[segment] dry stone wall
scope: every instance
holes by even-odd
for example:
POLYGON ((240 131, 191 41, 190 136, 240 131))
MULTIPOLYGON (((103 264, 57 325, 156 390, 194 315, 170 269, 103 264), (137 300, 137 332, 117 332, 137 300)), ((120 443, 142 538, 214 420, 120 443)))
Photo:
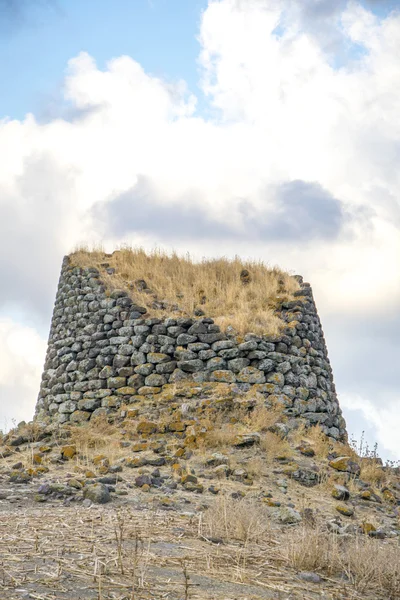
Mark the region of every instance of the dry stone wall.
POLYGON ((266 404, 279 403, 289 418, 300 417, 311 425, 320 424, 327 435, 337 439, 344 439, 346 435, 345 423, 340 411, 323 333, 310 286, 297 276, 301 288, 295 301, 283 303, 278 313, 287 325, 280 337, 260 336, 249 333, 242 338, 222 332, 211 318, 149 318, 144 307, 136 305, 126 292, 121 290, 107 290, 97 269, 74 267, 66 256, 62 268, 51 326, 47 353, 36 411, 35 419, 56 421, 60 423, 85 421, 101 413, 110 414, 145 397, 155 399, 171 383, 190 381, 199 383, 216 382, 228 384, 233 392, 239 394, 253 390, 264 395, 266 404))

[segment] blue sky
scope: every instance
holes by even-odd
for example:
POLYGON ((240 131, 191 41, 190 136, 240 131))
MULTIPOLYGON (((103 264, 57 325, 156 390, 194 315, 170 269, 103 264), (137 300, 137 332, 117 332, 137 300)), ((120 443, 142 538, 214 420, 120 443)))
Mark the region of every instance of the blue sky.
POLYGON ((95 58, 99 67, 104 68, 107 61, 112 58, 126 54, 134 58, 149 72, 156 76, 171 80, 184 79, 193 93, 200 94, 196 61, 199 51, 199 44, 196 39, 201 13, 208 4, 205 0, 59 0, 55 4, 49 0, 48 4, 44 3, 36 9, 25 7, 17 18, 0 29, 0 78, 1 84, 0 105, 0 118, 8 117, 20 119, 28 112, 46 111, 45 105, 53 111, 68 60, 83 50, 95 58))
POLYGON ((400 177, 397 158, 400 145, 400 18, 395 0, 133 0, 0 0, 0 281, 0 429, 3 418, 30 419, 35 403, 44 357, 47 336, 62 257, 82 241, 103 243, 109 250, 122 243, 187 251, 196 257, 226 255, 260 259, 303 275, 312 285, 325 333, 339 396, 350 430, 359 437, 363 429, 393 458, 400 456, 400 422, 398 380, 400 321, 400 177), (183 79, 194 98, 171 85, 183 79), (68 82, 64 80, 69 60, 72 65, 68 82), (84 111, 88 98, 97 109, 84 111), (70 99, 67 103, 62 94, 67 85, 70 99), (69 109, 80 118, 67 120, 69 109), (4 8, 18 5, 20 9, 11 13, 4 8))
MULTIPOLYGON (((28 112, 33 112, 39 118, 45 119, 56 115, 61 98, 61 87, 64 73, 68 60, 84 50, 94 57, 100 70, 104 68, 108 60, 125 54, 134 58, 151 74, 172 81, 179 79, 185 80, 190 90, 197 96, 199 113, 207 115, 208 109, 199 82, 197 62, 200 47, 197 38, 201 15, 207 6, 207 0, 64 0, 22 1, 22 7, 8 16, 4 14, 4 0, 0 0, 0 79, 1 83, 0 104, 0 118, 22 119, 28 112)), ((396 1, 373 2, 369 7, 377 16, 384 17, 396 6, 396 1)), ((346 58, 355 59, 363 55, 362 45, 352 43, 346 50, 346 58)), ((344 65, 344 56, 335 56, 333 60, 336 67, 344 65)), ((279 25, 275 33, 279 34, 283 31, 279 25)))

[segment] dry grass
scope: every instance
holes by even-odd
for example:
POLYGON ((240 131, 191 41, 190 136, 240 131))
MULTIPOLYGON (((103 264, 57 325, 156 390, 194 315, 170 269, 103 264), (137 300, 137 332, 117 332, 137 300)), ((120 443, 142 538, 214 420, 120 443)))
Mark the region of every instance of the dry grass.
POLYGON ((35 442, 41 439, 41 436, 43 432, 42 426, 38 423, 33 421, 27 423, 23 422, 15 427, 9 430, 7 434, 3 434, 3 438, 11 436, 20 436, 27 439, 30 442, 35 442))
POLYGON ((75 444, 79 460, 89 465, 94 456, 102 453, 106 454, 107 458, 112 462, 124 455, 125 451, 120 447, 121 435, 120 430, 114 425, 108 422, 107 417, 102 415, 92 419, 88 422, 81 425, 72 426, 69 428, 70 436, 68 440, 68 444, 75 444))
POLYGON ((271 462, 275 459, 280 458, 288 458, 292 457, 294 453, 293 449, 287 440, 276 434, 268 431, 262 436, 260 443, 260 447, 264 452, 266 462, 271 462))
POLYGON ((349 456, 355 460, 359 458, 348 444, 340 443, 329 437, 322 431, 320 425, 317 425, 310 427, 303 424, 290 434, 290 441, 295 447, 303 441, 311 445, 315 453, 318 458, 327 458, 328 454, 335 452, 339 455, 345 456, 349 456))
POLYGON ((360 463, 361 467, 360 479, 370 484, 379 487, 387 486, 390 480, 390 476, 388 472, 384 470, 377 460, 373 459, 363 458, 360 463))
POLYGON ((200 309, 224 329, 228 326, 232 327, 240 334, 250 331, 257 333, 278 334, 284 324, 274 312, 281 301, 293 299, 293 293, 301 288, 294 277, 276 267, 270 268, 260 261, 242 261, 237 257, 231 261, 225 258, 204 260, 194 263, 188 255, 184 257, 159 251, 154 251, 148 254, 142 248, 123 248, 110 255, 98 250, 79 249, 70 256, 71 264, 81 267, 93 266, 100 269, 105 282, 109 287, 126 289, 134 300, 148 309, 149 313, 161 316, 177 309, 184 314, 191 315, 195 314, 196 309, 200 309), (107 275, 104 268, 105 263, 116 270, 112 276, 107 275))
POLYGON ((356 600, 394 600, 399 598, 399 554, 395 544, 364 538, 345 540, 311 529, 282 532, 273 528, 267 508, 256 504, 252 499, 235 500, 221 496, 207 511, 193 516, 186 513, 167 512, 154 508, 119 506, 116 511, 112 506, 85 508, 46 505, 39 508, 35 506, 0 514, 0 538, 4 541, 0 569, 2 598, 17 600, 21 597, 21 589, 28 590, 29 596, 42 600, 58 598, 85 598, 89 600, 167 599, 254 598, 268 597, 298 600, 315 600, 316 596, 330 600, 345 598, 356 600), (324 582, 317 586, 298 580, 296 573, 305 570, 321 573, 324 582), (224 544, 218 544, 216 538, 223 538, 224 544), (245 584, 256 586, 250 589, 245 584))
POLYGON ((245 462, 244 466, 247 472, 250 477, 258 479, 266 473, 266 462, 264 457, 255 456, 250 458, 245 462))
POLYGON ((345 576, 359 593, 376 591, 384 594, 389 600, 400 599, 400 555, 397 548, 390 543, 379 543, 365 536, 357 536, 351 539, 342 539, 336 535, 317 529, 302 528, 294 531, 289 538, 284 552, 284 556, 291 566, 299 571, 306 571, 317 572, 324 576, 345 576))
POLYGON ((269 537, 270 528, 268 511, 262 506, 254 500, 250 498, 245 498, 241 500, 235 500, 226 496, 220 496, 215 502, 207 511, 201 521, 201 532, 205 537, 214 538, 221 538, 224 540, 238 540, 244 543, 261 543, 267 541, 269 537))
POLYGON ((207 432, 201 440, 201 444, 206 448, 223 448, 232 447, 238 435, 238 428, 236 424, 226 423, 215 423, 207 427, 207 432))
MULTIPOLYGON (((263 432, 267 431, 282 419, 282 407, 267 407, 260 405, 256 405, 252 411, 245 417, 245 422, 251 430, 263 432)), ((260 393, 261 401, 265 400, 260 393)), ((254 391, 251 395, 254 396, 254 391)))

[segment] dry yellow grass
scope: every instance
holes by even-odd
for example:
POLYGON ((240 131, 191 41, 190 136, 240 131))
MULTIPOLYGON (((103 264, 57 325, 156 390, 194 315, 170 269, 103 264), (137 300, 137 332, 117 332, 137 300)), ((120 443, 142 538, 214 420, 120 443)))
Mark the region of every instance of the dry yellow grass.
POLYGON ((361 468, 360 479, 375 486, 380 487, 387 485, 389 483, 390 477, 389 473, 383 469, 382 465, 378 461, 373 459, 363 458, 361 461, 361 468))
POLYGON ((269 539, 270 527, 269 515, 266 509, 251 498, 245 498, 238 501, 226 496, 220 496, 205 514, 200 524, 200 530, 203 536, 213 538, 220 537, 225 540, 239 540, 244 543, 253 542, 264 542, 269 539))
POLYGON ((84 424, 69 427, 70 435, 68 439, 68 444, 72 444, 76 446, 77 454, 76 460, 87 465, 91 464, 92 458, 99 454, 104 453, 112 464, 117 459, 123 456, 127 452, 120 447, 121 434, 118 428, 112 424, 108 422, 107 417, 101 415, 84 424))
POLYGON ((194 315, 199 308, 225 330, 230 325, 240 334, 251 331, 258 334, 265 333, 272 335, 278 334, 284 324, 274 311, 281 301, 293 299, 293 293, 301 288, 294 277, 276 267, 270 268, 260 261, 242 261, 237 257, 231 261, 225 258, 203 260, 199 262, 193 262, 189 256, 181 257, 175 253, 169 254, 158 250, 147 254, 142 248, 123 248, 107 255, 101 250, 90 251, 82 247, 70 255, 71 264, 81 267, 95 267, 100 269, 106 286, 128 290, 135 302, 146 307, 151 314, 159 316, 170 313, 175 305, 183 314, 194 315), (106 263, 115 270, 115 274, 109 277, 102 266, 106 263), (165 307, 161 308, 159 303, 165 303, 165 307))
POLYGON ((273 407, 266 407, 261 405, 257 405, 245 418, 244 421, 248 426, 251 429, 255 431, 265 432, 271 427, 273 427, 276 423, 282 419, 282 407, 275 406, 273 407))
POLYGON ((310 444, 318 458, 326 458, 329 453, 337 452, 339 455, 350 456, 355 459, 358 458, 352 449, 347 445, 336 441, 325 434, 319 424, 312 427, 310 427, 303 424, 290 434, 290 440, 294 447, 303 441, 310 444))
POLYGON ((283 554, 289 565, 300 571, 306 571, 317 572, 324 576, 333 576, 344 575, 356 590, 362 593, 367 592, 371 593, 375 590, 380 593, 384 593, 389 600, 400 598, 400 555, 396 546, 388 543, 377 544, 376 541, 365 536, 357 536, 352 539, 342 539, 338 536, 319 529, 302 528, 293 531, 286 544, 283 554))
POLYGON ((230 448, 234 443, 239 431, 236 424, 224 423, 217 423, 213 427, 210 423, 205 434, 201 441, 201 445, 207 448, 230 448))
POLYGON ((265 461, 270 462, 277 458, 288 458, 292 457, 294 453, 293 449, 287 440, 272 432, 267 431, 262 437, 260 443, 260 448, 264 451, 265 455, 265 461))

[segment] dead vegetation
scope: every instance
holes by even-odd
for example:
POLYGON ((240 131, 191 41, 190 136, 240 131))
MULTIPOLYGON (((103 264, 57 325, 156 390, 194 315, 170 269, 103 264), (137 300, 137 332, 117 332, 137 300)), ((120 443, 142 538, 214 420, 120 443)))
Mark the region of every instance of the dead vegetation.
POLYGON ((105 415, 100 415, 89 422, 79 425, 71 426, 68 428, 69 432, 68 444, 72 444, 76 447, 77 455, 80 465, 88 467, 93 465, 93 458, 105 453, 112 464, 119 458, 126 454, 121 447, 121 433, 119 428, 115 425, 109 422, 105 415))
POLYGON ((215 502, 211 508, 204 513, 199 522, 199 530, 204 537, 217 539, 220 538, 226 542, 230 540, 238 540, 245 544, 252 542, 267 542, 271 529, 269 516, 267 510, 261 505, 250 498, 245 498, 241 500, 235 500, 226 496, 220 496, 215 502))
POLYGON ((397 545, 388 543, 380 544, 368 537, 359 535, 349 539, 340 537, 333 533, 329 533, 319 528, 313 529, 303 527, 292 532, 284 544, 283 557, 288 561, 289 565, 297 570, 318 573, 324 577, 338 577, 350 583, 355 590, 362 594, 375 591, 384 595, 389 600, 400 598, 400 556, 397 545))
POLYGON ((301 527, 284 532, 275 529, 268 510, 250 498, 239 500, 221 496, 207 511, 189 514, 167 513, 148 503, 138 510, 131 506, 122 506, 117 509, 94 507, 90 509, 46 506, 42 509, 15 512, 12 519, 0 515, 0 536, 3 542, 1 570, 2 597, 12 600, 18 600, 22 589, 33 598, 43 600, 81 598, 92 600, 172 599, 257 598, 310 600, 321 597, 331 600, 342 598, 357 600, 400 599, 400 559, 397 546, 390 540, 380 543, 365 536, 343 539, 320 528, 301 527), (320 586, 297 579, 298 574, 306 571, 320 577, 320 586))
POLYGON ((177 311, 189 315, 204 315, 214 318, 215 322, 224 330, 229 326, 240 334, 250 331, 258 333, 278 334, 284 324, 274 312, 282 301, 293 299, 293 293, 301 288, 294 277, 276 267, 269 267, 260 261, 242 261, 237 257, 231 261, 225 258, 213 259, 204 259, 200 262, 195 262, 188 256, 182 257, 175 253, 169 254, 158 250, 148 253, 141 248, 130 248, 126 247, 107 255, 101 250, 90 251, 86 248, 79 249, 70 255, 71 264, 81 267, 96 267, 101 271, 101 275, 109 289, 118 288, 127 290, 135 302, 147 308, 150 314, 158 316, 165 316, 177 311), (115 270, 114 274, 107 274, 106 268, 115 270))

